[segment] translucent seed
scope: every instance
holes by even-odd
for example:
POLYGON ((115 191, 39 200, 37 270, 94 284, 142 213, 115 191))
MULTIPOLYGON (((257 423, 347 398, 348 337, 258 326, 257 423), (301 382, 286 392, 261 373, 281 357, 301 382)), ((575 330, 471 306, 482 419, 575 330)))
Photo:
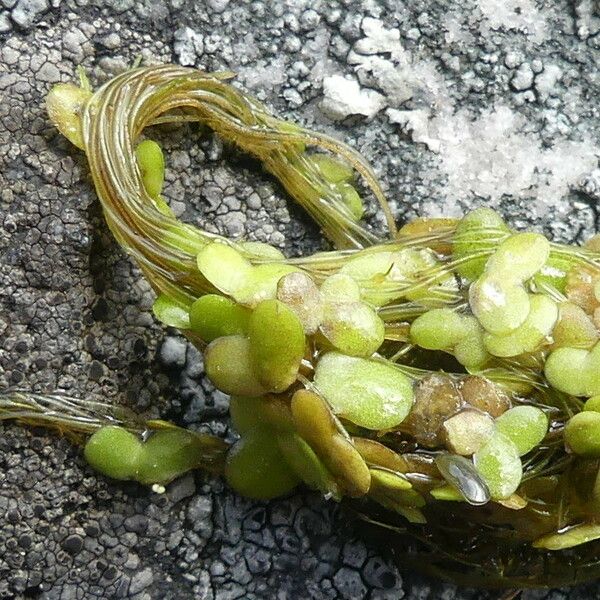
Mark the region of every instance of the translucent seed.
POLYGON ((428 237, 433 233, 440 231, 449 231, 457 226, 460 220, 455 218, 439 217, 419 217, 404 224, 400 229, 398 233, 399 238, 403 236, 414 237, 428 237))
POLYGON ((277 286, 280 279, 287 274, 298 271, 298 269, 289 265, 282 263, 272 263, 268 264, 261 264, 253 267, 241 286, 232 293, 233 297, 239 303, 251 307, 255 307, 262 301, 268 299, 275 299, 277 295, 277 286))
POLYGON ((412 281, 414 285, 421 284, 427 281, 427 286, 420 285, 415 289, 410 289, 406 291, 406 298, 410 300, 415 301, 428 297, 431 291, 437 291, 441 290, 446 292, 450 291, 454 292, 458 290, 458 286, 456 278, 453 272, 446 269, 436 253, 428 248, 422 248, 418 250, 411 248, 406 248, 397 252, 399 256, 399 260, 404 262, 404 269, 407 275, 412 281))
POLYGON ((165 165, 163 153, 158 143, 152 140, 144 140, 136 147, 135 151, 136 157, 141 174, 144 186, 149 196, 155 199, 159 197, 161 193, 164 181, 165 171, 165 165))
POLYGON ((484 275, 469 287, 469 301, 471 309, 481 324, 488 332, 499 335, 506 335, 521 326, 526 320, 530 310, 530 304, 529 295, 521 285, 514 285, 506 281, 504 274, 497 274, 491 275, 484 275))
POLYGON ((347 182, 353 179, 354 175, 353 168, 348 164, 329 155, 323 154, 313 154, 307 158, 316 165, 326 180, 332 183, 338 183, 347 182))
POLYGON ((435 462, 439 472, 450 485, 459 492, 462 498, 472 505, 481 505, 487 503, 490 499, 490 492, 487 485, 480 474, 471 461, 461 456, 457 456, 452 454, 441 454, 436 457, 435 462))
POLYGON ((339 183, 336 187, 341 195, 343 203, 348 209, 355 220, 359 221, 362 217, 364 213, 364 206, 361 198, 355 187, 348 183, 339 183))
POLYGON ((493 434, 495 427, 493 419, 488 415, 473 409, 465 409, 445 421, 442 427, 447 448, 453 453, 464 456, 471 456, 480 449, 483 445, 489 441, 493 434))
POLYGON ((361 302, 335 304, 327 303, 323 309, 323 321, 320 329, 322 333, 334 347, 347 355, 369 357, 380 347, 384 340, 385 328, 383 321, 372 308, 361 302))
POLYGON ((597 458, 600 457, 600 413, 593 411, 585 411, 574 415, 567 423, 565 427, 564 434, 566 446, 575 454, 582 456, 597 458))
POLYGON ((335 413, 360 426, 370 429, 383 430, 392 428, 400 424, 407 416, 414 400, 414 395, 411 380, 394 367, 383 362, 351 357, 335 352, 330 352, 321 358, 316 368, 314 381, 317 387, 332 406, 335 413))
POLYGON ((596 395, 588 399, 585 403, 583 409, 585 411, 589 411, 600 412, 600 395, 596 395))
POLYGON ((317 490, 324 494, 330 494, 337 499, 341 498, 340 490, 329 472, 322 462, 305 440, 295 433, 278 434, 277 438, 279 449, 293 471, 309 488, 317 490))
POLYGON ((409 522, 418 523, 425 523, 426 519, 420 509, 426 504, 425 500, 422 495, 412 488, 410 482, 403 477, 382 469, 373 468, 370 470, 371 476, 371 486, 369 490, 369 498, 376 502, 387 509, 398 513, 405 517, 409 522))
POLYGON ((340 272, 350 276, 357 281, 383 281, 387 278, 391 279, 397 272, 396 256, 392 251, 371 250, 360 252, 345 262, 340 272))
POLYGON ((415 401, 403 425, 419 444, 428 448, 434 448, 440 446, 443 442, 441 428, 445 420, 449 418, 459 410, 462 403, 461 395, 454 382, 447 376, 435 373, 425 377, 418 382, 415 388, 415 401))
POLYGON ((206 245, 197 255, 197 264, 200 271, 205 278, 220 291, 231 296, 243 286, 253 269, 251 263, 236 250, 230 246, 221 242, 213 242, 206 245))
POLYGON ((339 273, 330 276, 324 280, 320 289, 323 301, 336 303, 355 302, 360 301, 360 287, 354 278, 349 275, 339 273))
POLYGON ((559 308, 559 318, 552 332, 555 347, 562 347, 581 348, 588 349, 594 346, 598 339, 598 332, 592 320, 584 310, 579 306, 571 302, 563 302, 559 308))
POLYGON ((494 356, 503 357, 510 357, 533 352, 539 348, 549 336, 558 318, 558 309, 556 303, 546 296, 532 293, 529 297, 530 308, 529 313, 524 323, 516 329, 505 335, 495 335, 487 332, 483 338, 486 349, 494 356))
POLYGON ((328 451, 328 446, 330 438, 339 432, 329 408, 322 398, 314 392, 300 389, 292 396, 291 409, 294 421, 298 428, 300 434, 319 454, 319 450, 328 451))
POLYGON ((495 253, 491 256, 486 265, 486 271, 491 272, 504 273, 513 281, 523 282, 534 276, 544 265, 549 258, 550 250, 550 243, 543 235, 536 233, 519 233, 512 235, 500 244, 495 253))
POLYGON ((253 256, 253 258, 259 258, 267 260, 285 260, 285 255, 280 250, 269 244, 256 241, 244 241, 238 243, 238 247, 253 256))
POLYGON ((498 213, 488 208, 479 208, 465 215, 457 226, 453 242, 454 258, 461 259, 472 258, 456 267, 457 272, 464 277, 473 281, 483 273, 489 254, 485 254, 496 247, 501 239, 508 234, 510 230, 498 213))
POLYGON ((530 311, 530 298, 523 285, 529 279, 542 267, 548 258, 550 250, 550 245, 547 239, 539 234, 524 233, 513 235, 503 241, 487 262, 484 274, 469 289, 469 303, 474 314, 488 332, 497 335, 506 335, 524 323, 530 311))
POLYGON ((443 350, 452 349, 458 340, 465 336, 465 325, 463 316, 452 309, 446 308, 439 308, 430 310, 421 315, 412 323, 410 333, 412 342, 426 349, 439 350, 443 350))
POLYGON ((405 281, 405 277, 398 267, 395 254, 388 251, 363 251, 347 261, 341 268, 340 273, 348 275, 359 282, 367 300, 376 305, 382 305, 388 302, 392 298, 382 290, 386 283, 396 280, 405 281))
POLYGON ((584 349, 568 348, 559 348, 549 355, 544 366, 544 373, 550 385, 556 389, 575 396, 589 396, 600 394, 600 385, 593 373, 595 365, 590 362, 590 352, 584 349))
POLYGON ((291 409, 298 433, 310 446, 343 488, 349 495, 358 497, 366 494, 369 489, 371 478, 369 470, 363 459, 352 443, 339 433, 329 409, 323 399, 313 392, 306 390, 298 390, 292 398, 291 409))
POLYGON ((313 334, 317 331, 322 319, 322 309, 321 294, 318 288, 312 279, 304 273, 300 272, 293 272, 284 276, 278 281, 277 288, 277 299, 284 303, 295 312, 302 324, 306 334, 313 334))
POLYGON ((204 359, 206 372, 208 376, 217 388, 227 394, 245 396, 260 396, 268 392, 258 379, 255 371, 255 367, 251 354, 250 341, 245 336, 235 335, 218 338, 210 343, 205 351, 204 359))
POLYGON ((547 550, 556 551, 575 547, 596 540, 600 538, 600 525, 593 523, 586 523, 569 528, 553 534, 549 534, 541 537, 532 543, 533 547, 547 550))
POLYGON ((403 509, 408 508, 417 509, 423 507, 426 503, 424 498, 416 490, 412 489, 411 484, 402 477, 396 474, 377 469, 371 469, 371 487, 369 491, 369 496, 387 509, 399 512, 403 515, 403 509))
POLYGON ((452 228, 456 227, 459 221, 453 218, 435 218, 421 217, 408 222, 402 226, 398 232, 397 237, 399 239, 406 237, 422 237, 427 238, 427 245, 434 251, 441 254, 450 254, 452 250, 452 245, 450 241, 444 238, 435 239, 432 235, 446 231, 450 232, 452 228))
POLYGON ((264 300, 253 311, 248 324, 248 334, 250 342, 252 361, 258 379, 269 390, 275 392, 281 392, 288 388, 296 379, 305 348, 305 338, 302 324, 294 312, 279 300, 264 300))
POLYGON ((389 470, 401 473, 405 473, 411 470, 408 461, 398 454, 386 446, 376 441, 367 438, 353 437, 352 440, 354 445, 368 465, 382 467, 389 470))
POLYGON ((288 403, 278 397, 268 395, 261 397, 250 397, 232 396, 230 400, 230 405, 229 410, 233 425, 237 432, 243 435, 247 431, 257 426, 268 427, 276 431, 289 431, 293 429, 293 424, 291 412, 288 403))
POLYGON ((454 348, 454 355, 461 364, 468 368, 481 368, 490 358, 483 342, 483 329, 475 318, 470 315, 463 315, 464 336, 458 340, 454 348))
POLYGON ((398 252, 400 261, 404 261, 407 275, 413 283, 413 287, 406 290, 405 295, 407 300, 424 303, 429 306, 434 306, 446 303, 447 294, 455 294, 458 290, 458 285, 453 272, 441 269, 442 265, 434 252, 427 248, 416 251, 409 248, 398 252), (428 286, 417 285, 426 280, 428 281, 428 286), (442 297, 436 296, 436 293, 440 293, 442 297), (438 272, 433 276, 434 271, 438 272))
MULTIPOLYGON (((370 486, 370 473, 363 459, 350 442, 340 434, 336 434, 331 438, 327 454, 321 457, 328 468, 335 477, 339 480, 340 484, 346 491, 349 496, 356 497, 360 497, 367 493, 370 486)), ((313 445, 313 449, 319 454, 318 450, 313 445)), ((314 444, 314 437, 312 441, 314 444)))
POLYGON ((412 485, 406 478, 401 476, 396 473, 381 469, 375 468, 370 468, 371 478, 371 490, 375 487, 384 488, 388 491, 394 493, 400 491, 412 489, 412 485))
MULTIPOLYGON (((349 259, 339 271, 352 277, 361 284, 363 299, 377 306, 381 306, 395 299, 405 296, 411 300, 417 300, 426 296, 430 293, 428 288, 423 287, 415 290, 407 290, 408 286, 415 283, 424 272, 435 267, 438 263, 434 253, 428 249, 419 249, 407 248, 395 252, 378 250, 366 250, 349 259)), ((454 278, 451 274, 441 274, 440 280, 453 282, 454 278)), ((436 286, 433 281, 430 287, 436 286)))
POLYGON ((495 418, 496 418, 511 408, 511 401, 509 397, 500 387, 484 377, 476 376, 467 376, 462 382, 461 389, 461 393, 465 402, 495 418))
POLYGON ((98 430, 90 437, 85 446, 84 453, 87 462, 96 470, 105 475, 114 479, 123 480, 135 479, 138 458, 142 445, 141 441, 133 434, 120 426, 106 426, 98 430))
POLYGON ((431 309, 420 316, 412 323, 410 332, 413 343, 427 349, 438 350, 443 350, 454 354, 459 362, 469 368, 475 368, 484 364, 489 357, 483 343, 483 331, 474 317, 469 315, 462 315, 449 308, 431 309))
POLYGON ((179 429, 155 431, 143 444, 139 456, 137 465, 136 480, 143 484, 160 484, 165 485, 188 471, 199 467, 202 454, 202 446, 197 436, 192 432, 179 429))
POLYGON ((483 368, 490 358, 490 355, 486 349, 483 340, 483 330, 479 324, 473 319, 466 322, 469 334, 460 340, 456 345, 454 349, 454 355, 458 362, 467 368, 476 370, 483 368))
POLYGON ((464 502, 465 500, 464 495, 451 485, 447 484, 435 489, 430 491, 430 495, 437 500, 442 501, 453 501, 464 502))
POLYGON ((160 294, 154 302, 152 309, 155 317, 165 325, 175 327, 179 329, 190 329, 190 321, 188 307, 164 294, 160 294))
POLYGON ((533 406, 517 406, 507 411, 496 420, 496 428, 514 443, 518 450, 520 456, 526 454, 539 445, 546 435, 548 430, 548 416, 540 409, 533 406))
POLYGON ((497 431, 492 437, 473 457, 474 465, 489 489, 491 498, 495 500, 508 498, 518 489, 522 476, 522 466, 518 450, 514 443, 503 434, 497 431))
POLYGON ((512 495, 505 499, 501 499, 497 501, 497 503, 511 510, 521 510, 527 506, 528 502, 523 497, 516 494, 512 494, 512 495))
POLYGON ((51 121, 67 139, 77 147, 84 150, 84 142, 82 132, 81 116, 83 108, 92 96, 92 92, 70 83, 62 83, 53 86, 48 94, 46 98, 46 108, 51 121))
POLYGON ((238 334, 243 334, 247 332, 250 313, 248 309, 237 304, 231 299, 215 294, 209 294, 199 297, 192 305, 189 312, 190 328, 206 342, 210 342, 219 337, 238 334))
POLYGON ((299 479, 292 470, 283 456, 271 430, 266 428, 258 427, 247 432, 231 449, 228 454, 225 467, 225 477, 229 485, 237 492, 243 496, 255 499, 269 499, 285 495, 292 491, 299 484, 299 479))

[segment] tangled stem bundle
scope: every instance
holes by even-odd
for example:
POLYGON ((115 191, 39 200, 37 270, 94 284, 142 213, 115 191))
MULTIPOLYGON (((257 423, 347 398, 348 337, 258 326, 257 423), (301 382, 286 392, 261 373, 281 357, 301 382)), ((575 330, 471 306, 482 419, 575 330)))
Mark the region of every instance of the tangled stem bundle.
POLYGON ((336 140, 271 116, 256 100, 228 84, 229 73, 208 74, 175 66, 136 68, 114 78, 94 93, 86 86, 57 85, 48 97, 49 115, 63 133, 86 152, 92 176, 108 224, 119 243, 133 256, 156 292, 155 315, 166 324, 178 327, 205 353, 206 372, 218 388, 231 395, 231 421, 241 437, 228 451, 220 440, 112 410, 104 404, 12 393, 0 396, 0 417, 50 425, 83 435, 94 432, 84 448, 89 463, 111 477, 161 485, 193 467, 222 472, 236 491, 261 500, 285 494, 302 483, 336 500, 346 498, 365 523, 377 524, 380 536, 393 535, 399 560, 456 580, 508 586, 541 586, 580 581, 598 576, 600 525, 600 404, 599 395, 600 259, 595 239, 582 249, 551 243, 539 234, 514 232, 491 210, 481 208, 460 219, 417 220, 398 231, 374 172, 356 152, 336 140), (318 224, 337 250, 291 259, 265 244, 232 241, 177 221, 161 194, 165 162, 157 143, 139 138, 148 125, 193 122, 205 123, 223 139, 257 158, 318 224), (384 240, 360 221, 364 207, 352 177, 360 174, 383 211, 390 235, 384 240))

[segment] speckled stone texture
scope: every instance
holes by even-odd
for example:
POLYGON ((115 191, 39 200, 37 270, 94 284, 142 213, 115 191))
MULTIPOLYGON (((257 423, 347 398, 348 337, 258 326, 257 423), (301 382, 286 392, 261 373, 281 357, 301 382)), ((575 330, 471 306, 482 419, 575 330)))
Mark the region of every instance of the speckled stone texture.
MULTIPOLYGON (((96 394, 143 412, 228 436, 227 399, 204 378, 201 355, 181 337, 155 323, 149 311, 153 298, 146 283, 106 230, 89 178, 85 158, 56 133, 45 116, 43 98, 53 82, 73 80, 76 65, 84 66, 95 86, 127 68, 139 56, 146 63, 170 62, 238 72, 237 82, 282 115, 346 140, 374 164, 400 221, 419 215, 456 215, 481 203, 497 207, 513 226, 535 228, 560 241, 581 241, 599 229, 597 204, 600 199, 598 83, 600 11, 596 0, 486 0, 458 2, 438 0, 289 1, 169 0, 0 0, 0 384, 81 395, 96 394)), ((0 598, 82 599, 99 598, 164 599, 429 599, 456 600, 498 598, 500 594, 460 589, 405 572, 354 535, 340 509, 309 494, 261 505, 238 498, 215 479, 189 475, 171 485, 162 497, 135 485, 112 483, 87 469, 78 450, 59 437, 6 424, 0 427, 0 598)), ((326 247, 317 230, 259 167, 196 126, 154 132, 168 152, 167 198, 178 215, 202 227, 231 236, 270 241, 292 255, 326 247)), ((523 599, 596 598, 600 589, 592 585, 568 591, 526 592, 523 599)))

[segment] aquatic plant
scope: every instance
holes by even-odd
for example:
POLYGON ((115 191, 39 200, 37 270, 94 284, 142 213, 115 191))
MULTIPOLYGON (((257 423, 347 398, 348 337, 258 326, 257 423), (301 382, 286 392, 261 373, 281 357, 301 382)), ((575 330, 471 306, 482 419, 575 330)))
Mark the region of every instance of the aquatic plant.
POLYGON ((286 494, 302 484, 340 501, 387 539, 402 561, 456 580, 514 587, 571 583, 598 576, 600 525, 600 342, 600 257, 594 240, 582 248, 556 244, 537 233, 513 231, 496 212, 482 207, 458 219, 417 219, 398 230, 374 173, 361 156, 339 141, 275 117, 249 95, 227 83, 231 73, 209 73, 168 65, 131 69, 93 91, 83 76, 81 86, 60 83, 48 94, 48 114, 61 132, 86 153, 92 178, 108 224, 118 242, 130 253, 157 294, 153 314, 164 324, 179 328, 204 354, 206 373, 220 390, 231 395, 231 419, 240 439, 228 449, 223 441, 160 421, 149 422, 104 403, 8 391, 0 396, 0 417, 54 426, 83 444, 87 462, 107 476, 161 487, 190 468, 222 473, 231 487, 247 497, 267 499, 286 494), (316 222, 336 249, 291 259, 267 244, 230 240, 178 221, 161 194, 167 162, 158 143, 142 136, 147 126, 197 121, 209 127, 226 142, 257 158, 316 222), (388 230, 385 235, 361 221, 364 202, 355 175, 360 177, 381 208, 388 230))

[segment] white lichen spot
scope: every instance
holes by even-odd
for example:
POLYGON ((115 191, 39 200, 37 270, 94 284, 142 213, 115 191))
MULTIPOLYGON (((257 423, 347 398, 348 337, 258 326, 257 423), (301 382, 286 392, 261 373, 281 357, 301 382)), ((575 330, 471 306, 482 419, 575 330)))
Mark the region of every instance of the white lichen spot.
POLYGON ((354 79, 347 78, 341 75, 333 75, 323 80, 324 96, 320 106, 323 113, 334 120, 340 120, 352 115, 363 115, 370 118, 379 112, 386 104, 385 96, 372 89, 361 88, 358 82, 354 79))
POLYGON ((577 33, 581 40, 597 34, 600 32, 600 12, 598 8, 597 0, 580 0, 575 3, 575 12, 577 17, 576 21, 577 25, 577 33))
POLYGON ((432 151, 438 153, 440 150, 441 144, 440 140, 433 138, 429 135, 429 126, 430 110, 401 110, 390 108, 386 112, 391 123, 398 124, 404 132, 410 133, 413 141, 417 143, 423 143, 432 151))
POLYGON ((251 67, 238 70, 238 78, 243 83, 246 88, 254 90, 274 87, 282 85, 285 81, 286 65, 284 56, 279 56, 270 61, 264 60, 259 60, 253 63, 251 67))
POLYGON ((441 26, 442 30, 445 31, 444 39, 448 44, 457 43, 461 43, 471 45, 475 43, 475 40, 465 20, 465 14, 459 10, 450 10, 442 17, 441 26))
POLYGON ((360 54, 367 55, 371 55, 383 53, 389 53, 392 60, 409 62, 405 56, 405 52, 400 43, 400 33, 398 29, 386 29, 382 21, 367 16, 362 23, 362 27, 365 37, 357 41, 354 47, 354 51, 360 54))
POLYGON ((562 74, 562 70, 556 65, 551 64, 545 66, 544 70, 535 79, 535 87, 541 99, 554 95, 555 87, 562 74))
POLYGON ((532 37, 534 41, 541 42, 548 38, 549 32, 545 16, 539 11, 534 0, 479 0, 478 5, 479 9, 485 18, 480 25, 480 31, 485 38, 491 30, 518 31, 532 37))
POLYGON ((416 98, 420 104, 429 105, 445 93, 445 84, 433 62, 420 60, 416 69, 410 53, 401 45, 399 29, 386 29, 381 21, 370 17, 363 20, 362 28, 365 36, 356 42, 348 56, 348 61, 359 75, 373 81, 376 87, 382 91, 387 101, 386 106, 399 107, 407 100, 416 98))
POLYGON ((204 38, 202 34, 195 31, 189 27, 181 27, 174 32, 174 50, 175 54, 178 58, 179 63, 184 66, 191 66, 195 65, 197 61, 204 51, 204 38))

